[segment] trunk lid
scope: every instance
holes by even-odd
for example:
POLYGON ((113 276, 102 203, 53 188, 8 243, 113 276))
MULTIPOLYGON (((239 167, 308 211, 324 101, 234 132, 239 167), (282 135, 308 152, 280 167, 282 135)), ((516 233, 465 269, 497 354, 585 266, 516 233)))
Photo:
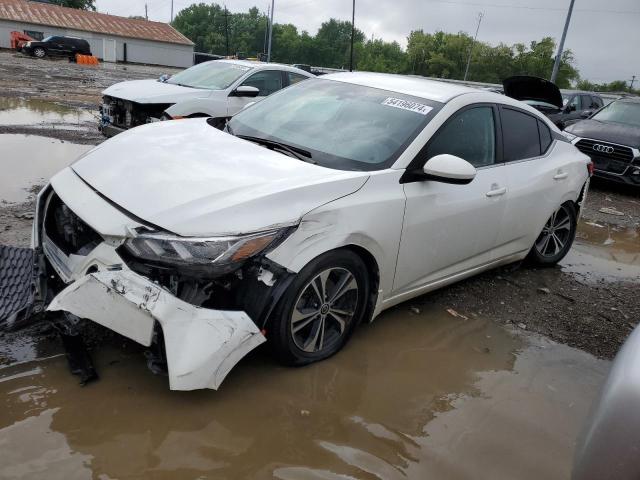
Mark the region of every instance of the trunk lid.
POLYGON ((548 103, 555 106, 559 109, 563 108, 562 96, 560 91, 555 84, 542 78, 530 76, 513 76, 503 80, 503 86, 505 95, 518 100, 525 101, 525 100, 548 103))

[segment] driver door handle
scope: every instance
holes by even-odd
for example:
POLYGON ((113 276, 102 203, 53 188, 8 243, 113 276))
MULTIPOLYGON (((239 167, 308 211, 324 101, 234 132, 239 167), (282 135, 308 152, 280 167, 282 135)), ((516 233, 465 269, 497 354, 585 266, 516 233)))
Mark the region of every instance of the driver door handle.
POLYGON ((564 179, 568 177, 568 173, 566 172, 559 172, 554 177, 553 176, 554 180, 560 180, 564 179))
POLYGON ((486 193, 487 198, 488 197, 493 197, 502 195, 506 193, 507 189, 506 187, 498 188, 498 185, 495 184, 490 187, 493 189, 486 193))

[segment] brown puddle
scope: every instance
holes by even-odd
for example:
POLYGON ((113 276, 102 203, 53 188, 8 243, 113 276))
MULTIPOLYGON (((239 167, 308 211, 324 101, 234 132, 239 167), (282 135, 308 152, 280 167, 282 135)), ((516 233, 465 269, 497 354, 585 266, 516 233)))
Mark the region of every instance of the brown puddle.
POLYGON ((170 392, 165 378, 150 374, 141 355, 103 347, 96 355, 101 381, 83 388, 78 386, 61 357, 0 368, 0 479, 78 478, 109 479, 206 479, 269 478, 292 479, 415 478, 568 479, 574 441, 609 364, 580 351, 533 336, 522 339, 486 318, 458 319, 431 305, 418 314, 409 313, 406 304, 383 315, 372 325, 362 326, 344 351, 326 361, 304 368, 284 368, 274 363, 264 350, 252 353, 229 376, 219 391, 170 392))
POLYGON ((3 172, 11 172, 10 175, 0 174, 0 201, 15 203, 26 201, 30 194, 30 189, 35 185, 41 185, 48 181, 52 175, 72 163, 82 154, 93 147, 89 145, 81 145, 50 138, 33 135, 11 134, 1 134, 0 139, 0 167, 3 172))
POLYGON ((83 122, 96 122, 98 114, 90 112, 86 110, 61 105, 54 102, 38 99, 29 99, 10 97, 0 97, 0 125, 24 125, 53 124, 67 124, 70 126, 79 124, 83 122))
POLYGON ((575 242, 569 253, 561 263, 563 271, 574 274, 586 280, 597 281, 627 280, 640 282, 640 230, 633 228, 620 227, 612 225, 581 220, 579 226, 575 242))

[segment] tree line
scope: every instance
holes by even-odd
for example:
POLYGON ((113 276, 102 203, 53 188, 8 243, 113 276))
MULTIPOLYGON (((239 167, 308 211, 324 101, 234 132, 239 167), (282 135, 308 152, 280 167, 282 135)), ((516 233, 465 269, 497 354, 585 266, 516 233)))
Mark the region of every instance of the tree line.
MULTIPOLYGON (((422 29, 409 32, 406 50, 398 43, 372 37, 367 38, 361 30, 356 28, 354 38, 354 69, 366 71, 412 74, 441 78, 463 79, 468 56, 471 51, 471 62, 467 79, 473 81, 497 83, 512 75, 521 74, 549 78, 553 67, 556 46, 554 38, 546 37, 529 43, 501 44, 494 46, 484 42, 476 42, 465 32, 451 33, 442 32, 426 33, 422 29)), ((195 51, 226 55, 242 54, 252 57, 266 51, 268 17, 255 6, 246 12, 232 13, 217 4, 198 3, 181 10, 171 24, 195 43, 195 51)), ((351 23, 332 18, 324 22, 314 36, 294 25, 273 23, 272 61, 284 63, 295 63, 337 68, 349 68, 351 23)), ((631 90, 625 81, 619 80, 603 84, 596 84, 580 78, 571 50, 565 50, 562 55, 557 81, 559 87, 568 88, 574 85, 581 90, 622 92, 627 91, 640 94, 640 90, 631 90)), ((52 0, 55 4, 95 11, 95 0, 52 0)))
MULTIPOLYGON (((463 79, 468 56, 471 50, 471 63, 467 80, 496 83, 512 75, 525 74, 548 78, 553 67, 556 42, 550 37, 524 44, 507 45, 503 43, 493 46, 483 42, 475 42, 471 36, 463 32, 456 33, 436 32, 431 34, 418 29, 409 33, 406 50, 397 42, 388 42, 379 38, 368 37, 356 27, 354 38, 354 69, 367 71, 413 74, 440 78, 463 79)), ((243 13, 230 13, 218 4, 198 3, 181 10, 174 19, 173 26, 195 43, 197 51, 226 55, 242 54, 252 57, 266 50, 268 23, 267 16, 254 7, 243 13)), ((322 23, 315 36, 300 30, 294 25, 273 23, 272 60, 283 63, 297 63, 336 68, 349 68, 351 23, 332 18, 322 23)), ((579 79, 572 52, 566 49, 562 56, 557 82, 560 87, 568 87, 579 79)))

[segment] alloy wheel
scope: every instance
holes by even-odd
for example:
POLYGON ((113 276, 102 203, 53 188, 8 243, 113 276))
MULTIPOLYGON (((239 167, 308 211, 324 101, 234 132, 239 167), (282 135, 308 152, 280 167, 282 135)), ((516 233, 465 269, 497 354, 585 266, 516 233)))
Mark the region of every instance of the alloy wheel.
POLYGON ((348 325, 355 315, 358 304, 359 286, 355 277, 348 269, 335 267, 324 270, 314 277, 303 287, 296 301, 291 315, 290 324, 291 336, 295 344, 300 350, 310 353, 319 352, 335 344, 345 334, 348 325))
POLYGON ((535 247, 538 253, 544 257, 553 257, 563 250, 571 238, 571 217, 570 213, 566 207, 562 205, 554 212, 545 225, 541 233, 535 243, 535 247))
POLYGON ((34 55, 39 58, 43 58, 45 56, 45 52, 44 49, 40 48, 36 48, 34 51, 34 55))

